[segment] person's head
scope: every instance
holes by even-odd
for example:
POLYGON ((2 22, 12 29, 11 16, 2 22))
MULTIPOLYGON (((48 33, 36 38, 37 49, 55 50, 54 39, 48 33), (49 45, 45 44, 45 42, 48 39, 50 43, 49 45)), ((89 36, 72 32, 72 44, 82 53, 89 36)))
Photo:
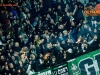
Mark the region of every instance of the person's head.
POLYGON ((9 14, 11 17, 13 15, 11 11, 9 14))
POLYGON ((68 8, 66 7, 64 11, 67 13, 68 12, 68 8))
POLYGON ((83 24, 86 24, 88 22, 85 20, 84 19, 83 24))
POLYGON ((67 51, 69 53, 73 53, 73 51, 70 47, 67 51))
POLYGON ((10 49, 10 53, 14 52, 12 51, 14 50, 10 49))
POLYGON ((71 11, 69 11, 69 15, 67 16, 72 16, 73 14, 73 12, 71 11))
POLYGON ((80 2, 80 0, 77 0, 77 2, 80 2))
POLYGON ((37 17, 36 16, 35 21, 39 21, 39 18, 37 17))
POLYGON ((97 35, 94 35, 93 39, 96 40, 97 40, 98 36, 97 38, 97 35))
POLYGON ((30 25, 30 21, 28 20, 26 20, 26 22, 29 26, 30 25))
POLYGON ((82 40, 82 36, 79 36, 77 40, 77 43, 80 43, 82 40))
POLYGON ((29 19, 31 15, 30 14, 29 12, 27 15, 27 16, 29 19))
POLYGON ((0 0, 0 4, 3 4, 4 2, 4 0, 0 0))
POLYGON ((95 27, 94 32, 97 32, 97 29, 95 27))
POLYGON ((4 10, 1 10, 1 14, 4 14, 4 10))
POLYGON ((33 54, 31 54, 30 57, 31 60, 35 60, 36 58, 37 57, 33 54))
POLYGON ((63 44, 65 44, 65 41, 60 42, 63 44))
POLYGON ((84 25, 85 30, 87 28, 89 27, 86 25, 84 25))
POLYGON ((35 35, 35 39, 38 39, 40 37, 37 35, 35 35))
POLYGON ((13 63, 9 63, 9 67, 11 68, 15 68, 14 67, 13 63))
POLYGON ((35 45, 30 45, 30 49, 34 49, 35 47, 35 45))
POLYGON ((47 45, 47 48, 50 48, 51 46, 49 42, 47 45))
POLYGON ((21 49, 26 52, 28 51, 28 47, 26 46, 25 46, 21 49))
POLYGON ((87 48, 89 46, 86 44, 84 44, 84 47, 87 48))
POLYGON ((43 0, 39 0, 40 3, 44 1, 43 0))
POLYGON ((10 40, 11 36, 10 33, 6 36, 8 40, 9 38, 10 40))
POLYGON ((51 12, 53 10, 50 8, 48 8, 48 11, 51 12))
POLYGON ((87 43, 87 40, 85 39, 83 39, 83 43, 87 43))
POLYGON ((75 24, 72 20, 71 25, 71 26, 75 26, 75 24))
POLYGON ((5 14, 8 15, 8 11, 5 11, 5 14))
POLYGON ((12 47, 14 44, 14 40, 12 38, 10 43, 12 47))
POLYGON ((66 50, 62 51, 65 53, 63 54, 66 54, 66 50))
POLYGON ((3 32, 2 31, 4 30, 0 29, 0 35, 3 35, 3 32))
POLYGON ((30 1, 26 0, 26 4, 29 4, 29 2, 30 1))
POLYGON ((21 59, 25 59, 25 53, 22 53, 20 57, 21 59))
POLYGON ((54 56, 52 56, 52 62, 55 62, 56 61, 56 57, 54 56))
POLYGON ((5 59, 3 55, 0 57, 1 60, 4 60, 5 59))
POLYGON ((19 24, 19 20, 16 20, 16 23, 19 24))
POLYGON ((75 6, 73 7, 77 8, 79 7, 75 4, 75 6))
POLYGON ((61 10, 61 6, 59 4, 57 8, 60 10, 61 10))
POLYGON ((44 57, 43 56, 42 52, 41 54, 40 52, 40 58, 44 57))
POLYGON ((63 32, 64 35, 67 35, 68 33, 65 29, 63 32))
POLYGON ((15 57, 13 56, 11 57, 14 62, 15 58, 15 57))
POLYGON ((59 33, 59 37, 62 37, 62 33, 59 33))
POLYGON ((49 35, 46 35, 46 39, 49 39, 49 35))
POLYGON ((56 1, 60 3, 61 1, 62 0, 58 0, 56 1))
POLYGON ((19 47, 19 43, 17 41, 15 44, 15 47, 19 47))
POLYGON ((54 24, 54 20, 52 19, 51 18, 50 23, 54 24))
POLYGON ((22 12, 22 8, 19 8, 19 11, 22 12))

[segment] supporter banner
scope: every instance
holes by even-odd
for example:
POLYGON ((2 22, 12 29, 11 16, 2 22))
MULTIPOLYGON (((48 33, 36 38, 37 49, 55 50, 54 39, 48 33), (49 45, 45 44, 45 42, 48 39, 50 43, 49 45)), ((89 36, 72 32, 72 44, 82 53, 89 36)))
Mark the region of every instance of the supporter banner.
POLYGON ((51 68, 44 70, 36 73, 32 75, 53 75, 52 72, 51 68))
POLYGON ((67 64, 66 63, 64 64, 59 65, 61 66, 55 67, 53 69, 53 74, 56 75, 69 75, 68 72, 67 64))
POLYGON ((86 54, 77 58, 73 59, 68 61, 68 68, 70 75, 100 75, 100 49, 98 50, 97 50, 88 54, 86 54))

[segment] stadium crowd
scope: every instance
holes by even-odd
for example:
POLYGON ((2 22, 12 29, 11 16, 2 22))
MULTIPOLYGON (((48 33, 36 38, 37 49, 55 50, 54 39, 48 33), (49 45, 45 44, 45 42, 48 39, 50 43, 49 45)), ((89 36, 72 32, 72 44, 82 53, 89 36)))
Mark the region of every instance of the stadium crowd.
POLYGON ((19 6, 0 7, 0 56, 0 75, 29 75, 33 73, 38 72, 42 70, 47 68, 52 67, 61 63, 77 57, 84 54, 95 50, 100 48, 100 21, 100 17, 98 16, 85 16, 84 11, 84 7, 87 6, 93 7, 99 2, 94 1, 94 3, 92 0, 84 6, 79 0, 12 0, 19 6))

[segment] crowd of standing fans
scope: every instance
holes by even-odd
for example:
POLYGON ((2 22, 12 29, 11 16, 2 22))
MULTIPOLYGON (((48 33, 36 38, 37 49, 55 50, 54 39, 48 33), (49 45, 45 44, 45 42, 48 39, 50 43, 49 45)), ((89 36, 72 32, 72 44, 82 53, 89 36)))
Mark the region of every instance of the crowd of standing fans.
MULTIPOLYGON (((38 72, 44 69, 46 69, 50 67, 54 67, 54 66, 67 61, 71 59, 75 58, 79 56, 90 52, 96 50, 100 48, 100 17, 98 16, 85 16, 84 12, 84 4, 83 4, 78 0, 13 0, 18 6, 11 6, 5 7, 7 6, 0 7, 0 56, 0 75, 29 75, 33 73, 38 72)), ((94 7, 98 2, 94 1, 94 2, 91 0, 91 2, 87 3, 85 6, 90 6, 94 7)))

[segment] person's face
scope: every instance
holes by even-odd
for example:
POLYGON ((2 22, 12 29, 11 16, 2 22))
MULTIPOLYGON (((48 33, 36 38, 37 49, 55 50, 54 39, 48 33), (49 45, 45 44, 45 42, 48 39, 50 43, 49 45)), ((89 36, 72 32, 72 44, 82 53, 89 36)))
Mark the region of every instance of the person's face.
POLYGON ((7 37, 7 39, 10 39, 10 34, 8 34, 7 37))
POLYGON ((72 21, 71 26, 75 26, 75 23, 73 22, 72 21))
POLYGON ((27 15, 30 19, 30 13, 29 13, 27 15))
POLYGON ((94 39, 95 40, 97 40, 97 36, 95 34, 94 39))
POLYGON ((4 60, 4 56, 1 56, 1 60, 4 60))
POLYGON ((77 4, 76 6, 75 4, 75 8, 78 8, 77 4))
POLYGON ((61 6, 59 4, 58 9, 61 10, 61 6))
POLYGON ((9 64, 10 68, 14 68, 14 65, 11 63, 9 64))
POLYGON ((65 41, 62 41, 62 44, 65 44, 65 41))
POLYGON ((66 51, 64 51, 64 54, 66 54, 66 51))
POLYGON ((50 18, 50 14, 47 14, 47 18, 50 18))
POLYGON ((32 55, 31 53, 30 58, 34 60, 35 59, 35 55, 33 53, 32 55))
POLYGON ((69 16, 72 16, 73 13, 71 12, 69 12, 69 16))
POLYGON ((26 0, 26 4, 30 3, 28 2, 30 1, 26 0))
POLYGON ((77 2, 80 2, 80 0, 77 0, 77 2))
POLYGON ((0 35, 2 35, 2 30, 0 30, 0 35))
POLYGON ((10 12, 10 16, 12 16, 12 12, 10 12))
POLYGON ((58 2, 61 2, 61 0, 58 0, 58 2))
POLYGON ((86 20, 84 20, 83 23, 86 24, 86 20))
POLYGON ((30 24, 30 21, 28 19, 27 24, 30 24))
POLYGON ((41 55, 40 53, 40 58, 43 57, 42 53, 41 55))
POLYGON ((94 29, 94 32, 97 32, 97 29, 94 29))
POLYGON ((14 20, 15 25, 16 24, 16 20, 14 20))
POLYGON ((50 47, 52 47, 52 43, 50 41, 50 47))
POLYGON ((56 60, 55 56, 54 58, 53 56, 52 61, 55 62, 56 60))
POLYGON ((68 10, 68 8, 65 8, 65 12, 69 11, 68 10))
POLYGON ((21 59, 24 59, 25 58, 25 54, 21 54, 21 59))
POLYGON ((15 47, 19 47, 19 43, 17 41, 15 44, 15 47))
POLYGON ((9 70, 8 65, 6 65, 5 68, 7 70, 9 70))
POLYGON ((3 1, 5 0, 0 0, 1 3, 5 2, 3 1))
POLYGON ((60 33, 60 37, 62 37, 62 33, 60 33))
POLYGON ((1 14, 4 14, 4 12, 5 11, 1 10, 1 14))
POLYGON ((47 34, 46 39, 49 39, 49 36, 47 34))
POLYGON ((84 25, 84 28, 87 28, 87 25, 84 25))
POLYGON ((48 11, 51 12, 53 10, 50 8, 48 8, 48 11))
POLYGON ((54 21, 52 18, 50 22, 51 23, 52 23, 53 25, 54 21))
POLYGON ((42 2, 42 0, 39 0, 39 2, 42 2))
POLYGON ((47 48, 50 48, 50 44, 47 44, 47 48))
POLYGON ((17 20, 16 23, 19 24, 19 20, 17 20))
POLYGON ((38 21, 39 20, 37 16, 35 20, 38 21))
POLYGON ((69 34, 67 32, 67 31, 62 33, 65 35, 69 34))
POLYGON ((8 15, 8 11, 5 11, 5 14, 8 15))
POLYGON ((15 58, 16 57, 12 56, 12 60, 15 60, 15 58))
POLYGON ((11 46, 11 45, 9 44, 8 46, 10 50, 11 46))
POLYGON ((14 50, 10 49, 10 53, 11 52, 14 50))

